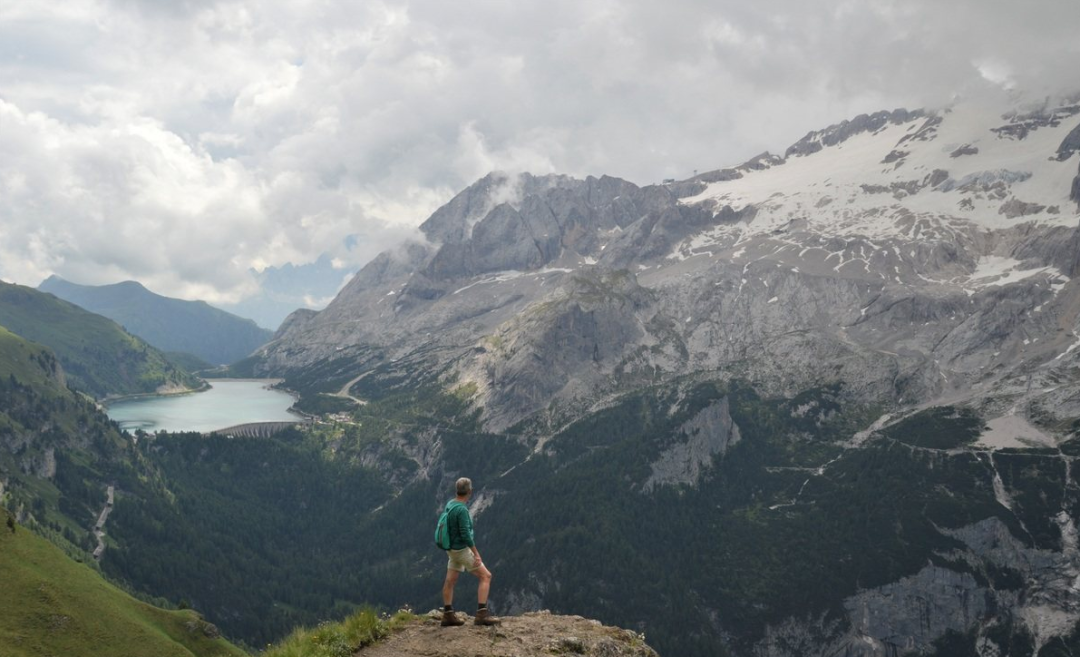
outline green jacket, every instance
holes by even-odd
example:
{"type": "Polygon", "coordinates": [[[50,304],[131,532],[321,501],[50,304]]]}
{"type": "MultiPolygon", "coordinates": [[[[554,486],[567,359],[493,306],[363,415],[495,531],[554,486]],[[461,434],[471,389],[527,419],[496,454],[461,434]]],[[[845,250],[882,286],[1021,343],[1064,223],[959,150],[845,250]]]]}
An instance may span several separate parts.
{"type": "Polygon", "coordinates": [[[446,502],[450,510],[447,517],[447,524],[450,540],[450,549],[458,550],[475,546],[471,516],[465,504],[454,499],[446,502]]]}

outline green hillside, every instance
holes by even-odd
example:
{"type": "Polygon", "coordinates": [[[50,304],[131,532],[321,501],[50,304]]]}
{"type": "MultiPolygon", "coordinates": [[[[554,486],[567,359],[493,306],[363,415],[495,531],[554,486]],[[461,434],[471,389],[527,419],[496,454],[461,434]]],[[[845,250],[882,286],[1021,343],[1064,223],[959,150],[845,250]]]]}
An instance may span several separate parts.
{"type": "Polygon", "coordinates": [[[201,385],[199,380],[170,363],[163,354],[112,321],[48,294],[26,287],[0,282],[0,324],[19,336],[50,348],[60,361],[69,384],[82,391],[99,398],[115,395],[152,393],[162,387],[195,389],[201,385]]]}
{"type": "Polygon", "coordinates": [[[8,511],[0,510],[0,583],[0,646],[5,657],[49,655],[107,655],[114,657],[153,655],[161,657],[241,656],[245,653],[218,636],[217,630],[192,611],[168,611],[140,602],[107,582],[95,571],[70,559],[50,543],[15,523],[8,511]]]}
{"type": "Polygon", "coordinates": [[[200,372],[203,370],[209,370],[215,367],[212,364],[192,354],[183,352],[165,352],[165,356],[175,365],[188,372],[200,372]]]}
{"type": "Polygon", "coordinates": [[[28,342],[0,326],[0,377],[6,379],[13,377],[28,385],[52,387],[62,381],[63,377],[56,365],[56,359],[47,348],[28,342]]]}
{"type": "Polygon", "coordinates": [[[46,348],[23,339],[0,327],[0,480],[3,484],[0,504],[18,513],[19,517],[74,558],[88,559],[96,543],[89,531],[105,500],[106,486],[131,469],[132,446],[89,398],[68,389],[55,355],[46,348]]]}
{"type": "Polygon", "coordinates": [[[53,275],[37,288],[90,311],[107,317],[124,326],[128,331],[164,351],[192,354],[214,365],[231,363],[249,355],[272,337],[272,332],[258,326],[252,321],[213,307],[202,301],[188,301],[166,297],[153,293],[135,281],[127,281],[111,285],[99,286],[78,285],[53,275]]]}
{"type": "Polygon", "coordinates": [[[69,389],[56,356],[47,348],[24,339],[0,326],[0,653],[5,657],[28,655],[240,655],[245,654],[216,636],[216,629],[201,621],[194,612],[170,612],[140,602],[105,581],[91,555],[97,541],[90,531],[106,501],[107,486],[136,490],[155,474],[136,457],[131,445],[90,399],[69,389]]]}

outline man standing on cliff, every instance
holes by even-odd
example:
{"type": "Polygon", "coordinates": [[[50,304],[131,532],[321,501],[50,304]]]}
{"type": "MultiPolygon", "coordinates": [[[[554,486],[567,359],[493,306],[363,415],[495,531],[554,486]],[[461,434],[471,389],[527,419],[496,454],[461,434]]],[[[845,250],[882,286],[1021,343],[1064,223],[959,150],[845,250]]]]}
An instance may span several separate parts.
{"type": "Polygon", "coordinates": [[[462,477],[456,481],[455,487],[456,497],[447,502],[447,527],[449,531],[450,543],[446,576],[442,590],[444,606],[441,626],[459,626],[465,623],[464,619],[458,618],[453,611],[452,602],[454,588],[461,572],[468,571],[479,579],[477,595],[478,609],[474,623],[483,626],[498,625],[501,621],[491,616],[487,607],[487,602],[492,575],[483,563],[481,556],[475,545],[471,517],[465,504],[472,496],[472,481],[468,478],[462,477]]]}

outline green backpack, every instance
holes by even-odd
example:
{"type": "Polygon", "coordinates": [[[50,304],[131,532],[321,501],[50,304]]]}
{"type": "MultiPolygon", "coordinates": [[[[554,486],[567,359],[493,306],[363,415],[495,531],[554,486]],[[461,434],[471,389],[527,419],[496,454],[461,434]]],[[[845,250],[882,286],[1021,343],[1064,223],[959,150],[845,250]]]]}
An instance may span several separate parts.
{"type": "Polygon", "coordinates": [[[456,500],[451,500],[447,504],[439,518],[435,532],[435,543],[438,548],[442,550],[449,550],[451,546],[448,523],[448,517],[451,510],[455,505],[460,506],[465,506],[456,500]]]}

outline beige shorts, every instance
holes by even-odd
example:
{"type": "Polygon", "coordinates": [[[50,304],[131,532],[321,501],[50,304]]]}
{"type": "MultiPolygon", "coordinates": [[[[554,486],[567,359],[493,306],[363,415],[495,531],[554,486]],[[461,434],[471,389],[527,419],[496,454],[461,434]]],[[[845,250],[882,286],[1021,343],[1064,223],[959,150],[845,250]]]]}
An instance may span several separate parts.
{"type": "Polygon", "coordinates": [[[470,548],[466,548],[458,550],[447,550],[448,558],[447,569],[462,572],[467,571],[472,572],[481,566],[475,562],[475,556],[470,548]]]}

